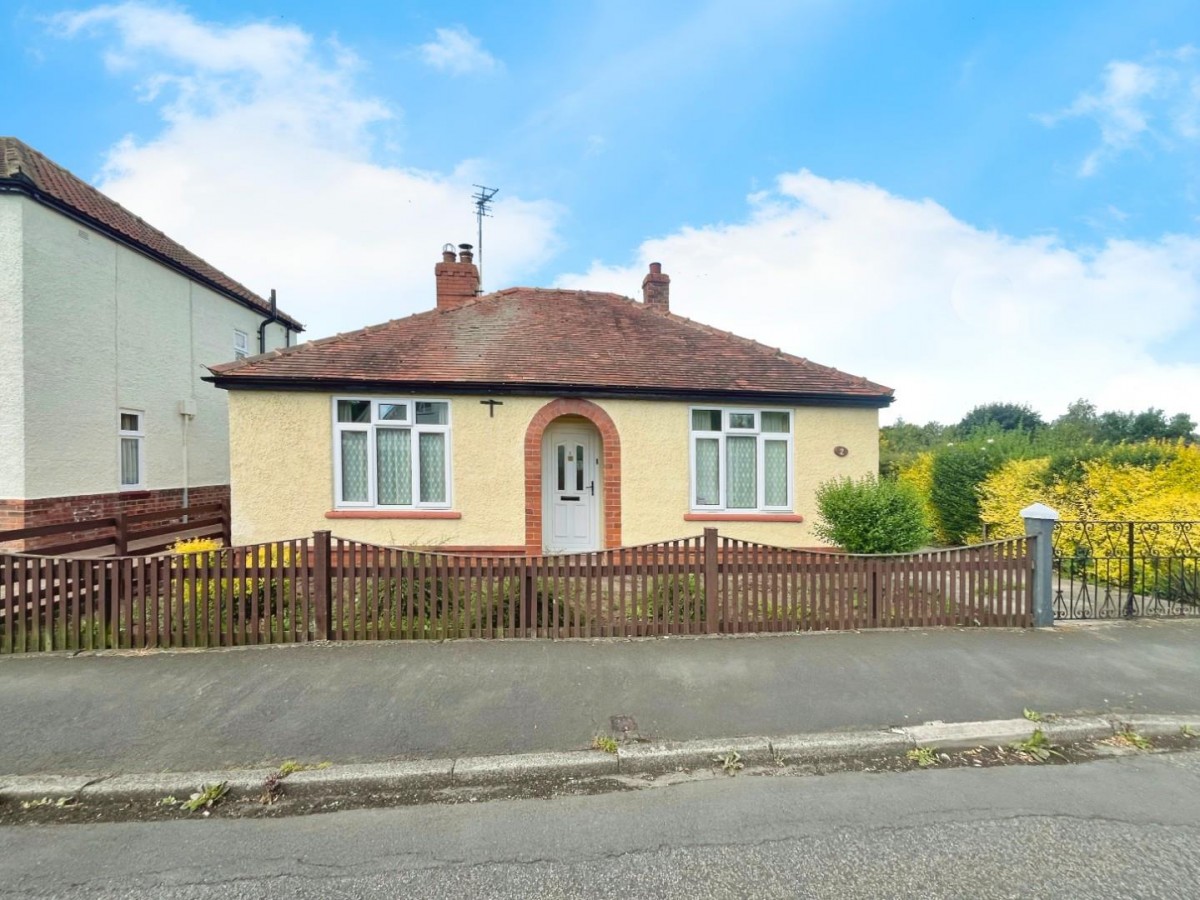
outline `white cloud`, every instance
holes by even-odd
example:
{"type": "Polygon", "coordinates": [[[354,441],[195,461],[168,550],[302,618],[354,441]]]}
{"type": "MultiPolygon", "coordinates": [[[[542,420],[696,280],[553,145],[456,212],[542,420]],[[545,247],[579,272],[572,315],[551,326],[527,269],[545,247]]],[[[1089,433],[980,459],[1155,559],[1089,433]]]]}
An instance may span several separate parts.
{"type": "MultiPolygon", "coordinates": [[[[355,80],[360,63],[344,46],[316,40],[299,29],[254,22],[231,27],[200,21],[182,10],[129,2],[55,17],[53,27],[65,37],[93,37],[105,42],[107,56],[136,78],[140,96],[160,110],[165,127],[150,139],[125,138],[109,153],[98,187],[259,294],[278,287],[281,307],[309,325],[309,337],[356,328],[434,306],[433,266],[445,241],[468,240],[475,233],[469,198],[481,164],[467,159],[448,172],[423,171],[375,161],[376,134],[400,115],[391,105],[362,93],[355,80]]],[[[498,286],[543,260],[556,243],[557,210],[552,204],[509,197],[496,203],[496,217],[505,224],[488,235],[487,286],[498,286]]]]}
{"type": "Polygon", "coordinates": [[[971,406],[990,401],[1028,402],[1047,415],[1060,414],[1074,398],[1087,397],[1104,408],[1144,408],[1150,404],[1200,417],[1200,364],[1163,364],[1154,358],[1155,345],[1196,327],[1200,304],[1200,240],[1172,235],[1150,242],[1111,240],[1099,247],[1071,248],[1051,237],[1017,238],[972,227],[933,202],[904,199],[869,184],[830,180],[802,171],[781,176],[772,190],[753,195],[744,222],[689,228],[641,244],[636,264],[625,267],[594,264],[587,273],[563,276],[562,285],[634,293],[649,261],[660,261],[672,278],[673,311],[895,387],[898,400],[884,419],[957,421],[971,406]]]}
{"type": "Polygon", "coordinates": [[[419,54],[423,61],[434,68],[457,75],[494,71],[500,66],[499,62],[483,48],[481,41],[461,25],[450,28],[438,28],[435,32],[435,39],[418,47],[419,54]]]}
{"type": "Polygon", "coordinates": [[[1068,119],[1085,118],[1093,120],[1100,130],[1100,144],[1083,159],[1077,172],[1084,177],[1096,174],[1104,163],[1143,144],[1144,139],[1151,138],[1160,146],[1172,147],[1178,142],[1191,143],[1200,141],[1200,55],[1194,47],[1185,46],[1171,52],[1154,54],[1140,62],[1116,60],[1106,66],[1098,88],[1080,94],[1069,107],[1057,113],[1038,117],[1043,124],[1051,126],[1068,119]]]}

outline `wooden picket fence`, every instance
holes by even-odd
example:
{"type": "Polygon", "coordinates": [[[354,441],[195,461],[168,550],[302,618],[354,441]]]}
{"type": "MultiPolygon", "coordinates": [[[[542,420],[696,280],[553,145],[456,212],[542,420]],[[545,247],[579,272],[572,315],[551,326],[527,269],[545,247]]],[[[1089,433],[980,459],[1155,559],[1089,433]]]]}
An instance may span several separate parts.
{"type": "Polygon", "coordinates": [[[776,632],[918,626],[1029,626],[1032,608],[1032,537],[914,554],[870,556],[780,548],[724,537],[708,528],[702,536],[582,554],[502,557],[427,552],[378,546],[317,533],[313,537],[185,554],[83,559],[0,553],[0,652],[233,646],[323,640],[490,638],[559,638],[776,632]]]}

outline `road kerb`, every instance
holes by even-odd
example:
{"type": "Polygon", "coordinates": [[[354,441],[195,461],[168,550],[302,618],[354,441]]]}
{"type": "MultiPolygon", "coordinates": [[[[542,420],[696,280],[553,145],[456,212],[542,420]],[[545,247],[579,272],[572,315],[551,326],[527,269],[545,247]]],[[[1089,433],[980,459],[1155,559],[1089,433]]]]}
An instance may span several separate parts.
{"type": "MultiPolygon", "coordinates": [[[[1149,739],[1178,736],[1187,729],[1200,730],[1200,715],[1114,715],[1056,718],[1042,723],[1019,719],[958,723],[935,722],[884,731],[793,735],[770,738],[759,736],[679,742],[643,742],[620,745],[617,755],[591,750],[340,765],[296,772],[279,781],[285,794],[300,797],[334,796],[351,792],[408,793],[425,797],[458,785],[516,785],[540,781],[600,778],[619,775],[657,775],[683,771],[716,770],[736,763],[747,768],[826,763],[832,760],[899,756],[916,746],[959,748],[1003,744],[1021,740],[1041,728],[1054,744],[1062,746],[1104,739],[1127,727],[1149,739]]],[[[70,799],[105,801],[157,801],[170,796],[182,801],[205,786],[225,781],[233,797],[256,797],[276,770],[260,768],[202,772],[80,776],[0,776],[0,799],[26,801],[70,799]]]]}

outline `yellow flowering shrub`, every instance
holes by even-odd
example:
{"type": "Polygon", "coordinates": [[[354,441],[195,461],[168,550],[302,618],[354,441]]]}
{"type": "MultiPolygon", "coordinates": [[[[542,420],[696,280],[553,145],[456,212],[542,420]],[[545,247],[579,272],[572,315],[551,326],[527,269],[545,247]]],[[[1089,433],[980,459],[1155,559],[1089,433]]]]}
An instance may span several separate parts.
{"type": "MultiPolygon", "coordinates": [[[[269,577],[247,577],[230,580],[226,577],[208,582],[208,600],[220,599],[223,603],[226,599],[240,600],[247,613],[252,611],[251,601],[257,594],[260,612],[265,615],[275,612],[279,600],[290,594],[291,586],[288,579],[277,579],[269,577]]],[[[219,575],[223,573],[231,550],[223,549],[219,541],[212,538],[201,537],[178,540],[169,550],[179,558],[172,568],[191,564],[197,568],[207,565],[216,567],[219,575]]],[[[253,558],[260,569],[290,566],[293,554],[290,545],[283,545],[281,556],[279,544],[258,547],[253,558]]],[[[190,602],[192,586],[186,580],[183,586],[185,603],[190,602]]],[[[239,561],[249,564],[252,558],[246,553],[239,561]]]]}
{"type": "Polygon", "coordinates": [[[930,499],[932,494],[934,453],[930,452],[922,452],[915,457],[912,462],[900,469],[897,474],[897,480],[913,485],[919,493],[926,520],[934,530],[935,536],[939,543],[945,543],[945,535],[940,533],[937,517],[930,499]]]}

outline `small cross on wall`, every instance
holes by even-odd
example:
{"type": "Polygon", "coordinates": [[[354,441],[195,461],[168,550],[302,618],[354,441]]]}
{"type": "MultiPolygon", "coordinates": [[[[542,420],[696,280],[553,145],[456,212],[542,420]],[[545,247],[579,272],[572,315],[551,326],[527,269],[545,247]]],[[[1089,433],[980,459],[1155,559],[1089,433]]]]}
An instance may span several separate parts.
{"type": "Polygon", "coordinates": [[[490,398],[489,399],[481,400],[480,403],[489,406],[489,418],[494,417],[495,407],[503,404],[503,402],[490,398]]]}

